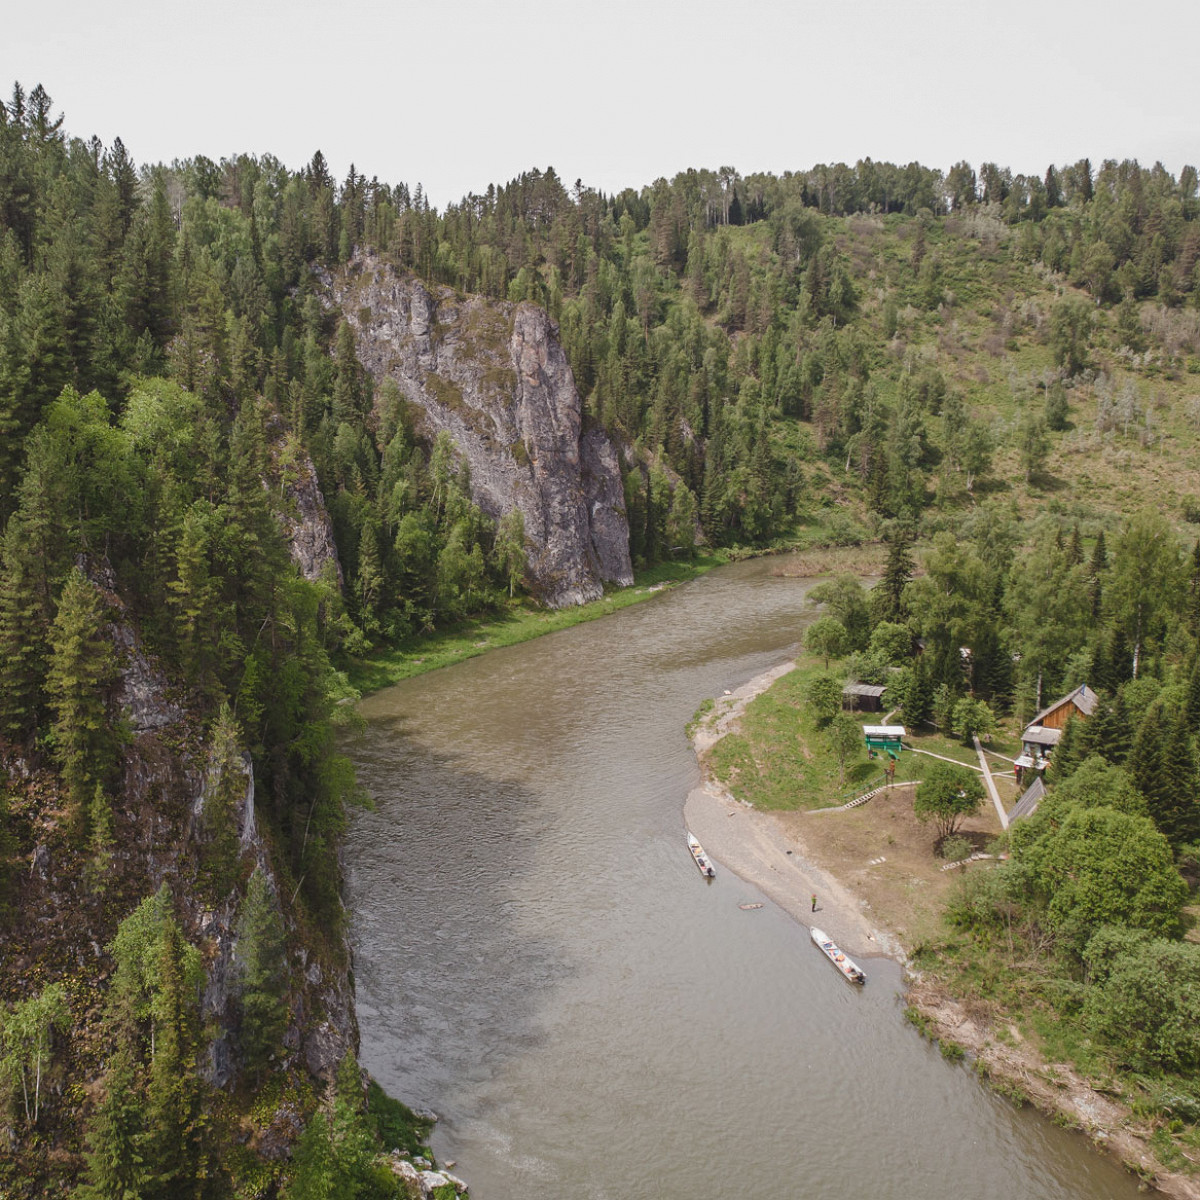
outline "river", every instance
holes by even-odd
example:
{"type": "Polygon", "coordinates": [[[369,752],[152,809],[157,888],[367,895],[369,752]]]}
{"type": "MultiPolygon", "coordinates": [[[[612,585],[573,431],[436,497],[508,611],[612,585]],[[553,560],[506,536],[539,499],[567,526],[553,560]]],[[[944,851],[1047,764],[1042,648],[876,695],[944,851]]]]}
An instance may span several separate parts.
{"type": "Polygon", "coordinates": [[[476,1200],[673,1200],[751,1196],[947,1200],[986,1198],[1124,1200],[1139,1194],[1135,1181],[1081,1138],[989,1092],[963,1065],[950,1065],[904,1021],[900,969],[887,959],[869,960],[867,988],[853,989],[814,951],[804,928],[771,904],[746,912],[738,904],[765,899],[726,870],[706,885],[686,852],[681,805],[700,775],[683,728],[700,704],[789,657],[814,612],[803,603],[808,582],[776,576],[779,559],[735,564],[614,615],[406,682],[363,701],[367,728],[350,749],[376,810],[356,816],[346,852],[363,1062],[390,1093],[439,1114],[433,1149],[470,1183],[476,1200]]]}

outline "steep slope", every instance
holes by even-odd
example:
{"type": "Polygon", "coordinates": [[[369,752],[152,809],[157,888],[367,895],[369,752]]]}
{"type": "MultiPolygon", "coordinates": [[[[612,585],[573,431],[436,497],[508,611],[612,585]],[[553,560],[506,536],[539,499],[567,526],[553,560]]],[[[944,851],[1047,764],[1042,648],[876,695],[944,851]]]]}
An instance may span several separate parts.
{"type": "Polygon", "coordinates": [[[538,306],[460,297],[447,288],[428,287],[372,255],[364,253],[330,281],[331,296],[355,331],[359,358],[377,382],[393,379],[417,413],[419,426],[431,437],[445,430],[469,464],[473,500],[494,519],[516,508],[523,514],[531,580],[542,599],[555,608],[598,598],[606,581],[628,586],[633,580],[619,462],[615,445],[600,429],[584,430],[579,395],[553,320],[538,306]]]}

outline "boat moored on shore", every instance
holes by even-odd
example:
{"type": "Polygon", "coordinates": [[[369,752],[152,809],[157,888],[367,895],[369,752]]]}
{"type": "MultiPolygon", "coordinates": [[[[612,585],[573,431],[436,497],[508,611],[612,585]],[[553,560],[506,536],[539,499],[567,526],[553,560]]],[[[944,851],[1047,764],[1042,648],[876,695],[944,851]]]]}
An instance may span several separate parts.
{"type": "Polygon", "coordinates": [[[715,869],[703,849],[700,843],[689,830],[687,836],[688,847],[697,866],[703,875],[709,878],[715,878],[715,869]]]}
{"type": "Polygon", "coordinates": [[[852,982],[860,985],[865,983],[866,979],[865,973],[821,930],[814,927],[810,931],[810,936],[819,949],[828,957],[838,971],[852,982]]]}

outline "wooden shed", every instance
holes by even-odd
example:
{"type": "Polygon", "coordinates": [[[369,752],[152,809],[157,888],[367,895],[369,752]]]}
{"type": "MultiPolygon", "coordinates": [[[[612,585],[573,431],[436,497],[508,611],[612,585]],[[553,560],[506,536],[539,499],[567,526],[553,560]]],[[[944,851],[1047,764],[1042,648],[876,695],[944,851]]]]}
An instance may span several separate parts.
{"type": "Polygon", "coordinates": [[[882,711],[885,686],[855,682],[847,684],[842,690],[842,706],[844,710],[852,712],[858,711],[877,712],[882,711]]]}

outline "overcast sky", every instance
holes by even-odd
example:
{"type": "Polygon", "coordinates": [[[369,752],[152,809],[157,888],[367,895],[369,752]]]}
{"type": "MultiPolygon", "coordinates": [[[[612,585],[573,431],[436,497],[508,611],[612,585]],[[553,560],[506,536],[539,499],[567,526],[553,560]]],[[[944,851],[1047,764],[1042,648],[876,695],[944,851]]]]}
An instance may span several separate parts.
{"type": "Polygon", "coordinates": [[[43,83],[73,136],[121,137],[137,162],[271,152],[296,169],[320,147],[340,180],[350,164],[387,182],[421,182],[437,206],[536,166],[611,192],[696,166],[776,171],[865,157],[946,168],[963,158],[1041,174],[1049,163],[1133,157],[1148,165],[1159,159],[1175,174],[1185,162],[1200,163],[1200,113],[1195,65],[1200,36],[1198,0],[1009,0],[1004,4],[937,0],[814,0],[669,3],[665,0],[480,0],[368,3],[345,7],[308,0],[214,0],[185,6],[172,0],[10,0],[0,20],[0,89],[43,83]]]}

